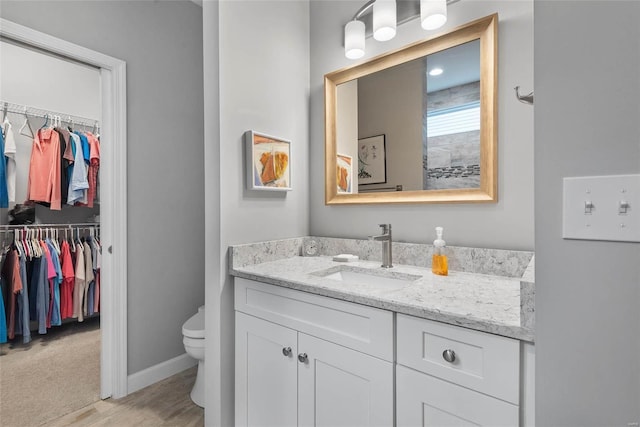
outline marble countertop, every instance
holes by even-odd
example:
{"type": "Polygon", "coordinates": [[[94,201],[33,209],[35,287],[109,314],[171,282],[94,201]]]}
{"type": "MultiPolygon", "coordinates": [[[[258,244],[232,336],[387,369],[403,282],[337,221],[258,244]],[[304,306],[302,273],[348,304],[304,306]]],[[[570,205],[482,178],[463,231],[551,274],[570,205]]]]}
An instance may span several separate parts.
{"type": "Polygon", "coordinates": [[[450,271],[448,276],[435,276],[429,268],[410,265],[396,265],[391,269],[381,269],[379,261],[362,260],[354,262],[334,262],[331,256],[317,256],[313,257],[291,256],[284,257],[280,254],[269,259],[261,259],[255,263],[240,262],[236,264],[231,260],[230,271],[231,275],[388,310],[530,342],[534,339],[533,329],[529,323],[522,320],[521,294],[522,278],[468,272],[450,271]],[[327,278],[326,274],[338,269],[364,270],[370,274],[390,277],[395,276],[411,280],[400,286],[390,288],[383,284],[367,283],[355,283],[327,278]]]}

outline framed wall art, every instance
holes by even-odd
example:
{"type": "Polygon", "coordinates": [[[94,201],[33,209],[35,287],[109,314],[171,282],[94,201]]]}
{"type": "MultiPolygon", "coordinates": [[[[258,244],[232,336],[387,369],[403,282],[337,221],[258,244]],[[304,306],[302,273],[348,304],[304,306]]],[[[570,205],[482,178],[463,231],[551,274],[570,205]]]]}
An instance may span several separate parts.
{"type": "Polygon", "coordinates": [[[353,161],[351,156],[337,154],[337,193],[352,193],[353,180],[352,173],[352,165],[353,161]]]}
{"type": "Polygon", "coordinates": [[[386,162],[385,139],[385,135],[383,134],[358,140],[358,185],[367,184],[378,184],[387,182],[386,173],[386,162]]]}
{"type": "Polygon", "coordinates": [[[291,190],[291,160],[290,141],[249,130],[245,132],[246,156],[247,182],[247,189],[252,190],[279,191],[287,191],[291,190]]]}

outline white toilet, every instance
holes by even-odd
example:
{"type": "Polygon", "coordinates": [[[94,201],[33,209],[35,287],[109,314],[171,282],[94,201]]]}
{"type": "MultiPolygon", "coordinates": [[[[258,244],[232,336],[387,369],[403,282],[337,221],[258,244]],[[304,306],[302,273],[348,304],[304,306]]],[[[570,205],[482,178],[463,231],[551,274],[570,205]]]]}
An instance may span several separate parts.
{"type": "Polygon", "coordinates": [[[204,393],[204,372],[205,350],[205,317],[204,306],[200,306],[196,314],[189,318],[183,325],[182,329],[184,346],[187,354],[198,361],[198,367],[196,380],[190,395],[193,402],[197,405],[204,408],[205,404],[204,393]]]}

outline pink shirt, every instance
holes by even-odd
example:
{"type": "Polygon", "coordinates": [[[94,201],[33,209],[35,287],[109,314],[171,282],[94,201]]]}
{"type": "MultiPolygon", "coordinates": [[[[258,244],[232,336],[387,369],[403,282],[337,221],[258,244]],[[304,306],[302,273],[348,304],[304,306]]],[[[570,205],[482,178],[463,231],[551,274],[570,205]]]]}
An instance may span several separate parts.
{"type": "Polygon", "coordinates": [[[61,188],[60,165],[60,143],[58,133],[52,128],[46,128],[38,131],[34,140],[31,154],[27,194],[27,200],[51,203],[51,210],[61,210],[61,188]]]}

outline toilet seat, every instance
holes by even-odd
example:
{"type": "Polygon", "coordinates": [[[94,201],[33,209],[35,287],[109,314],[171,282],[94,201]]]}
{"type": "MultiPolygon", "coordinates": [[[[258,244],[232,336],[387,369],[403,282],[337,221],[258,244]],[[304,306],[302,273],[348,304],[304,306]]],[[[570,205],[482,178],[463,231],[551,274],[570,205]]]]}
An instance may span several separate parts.
{"type": "Polygon", "coordinates": [[[186,337],[196,339],[205,339],[204,315],[205,317],[204,310],[200,310],[183,324],[182,331],[183,336],[186,337]]]}

